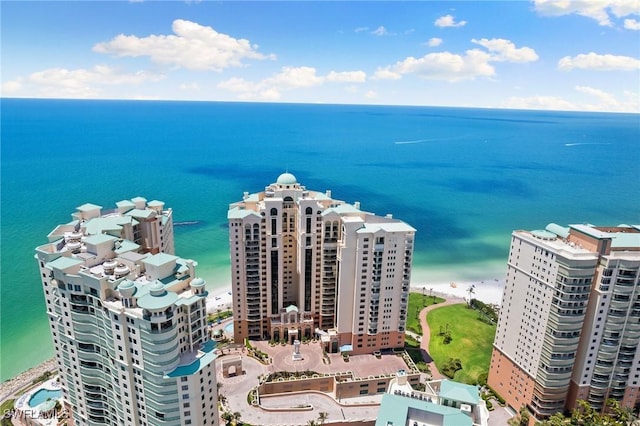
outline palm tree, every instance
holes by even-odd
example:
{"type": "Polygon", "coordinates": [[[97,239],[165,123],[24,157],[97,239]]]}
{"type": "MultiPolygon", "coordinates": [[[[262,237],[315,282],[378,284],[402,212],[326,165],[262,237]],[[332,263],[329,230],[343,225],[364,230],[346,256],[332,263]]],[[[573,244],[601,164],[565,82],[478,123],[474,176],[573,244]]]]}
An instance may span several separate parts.
{"type": "Polygon", "coordinates": [[[468,287],[467,291],[469,295],[468,302],[468,306],[471,307],[472,294],[476,293],[475,292],[474,287],[475,289],[475,285],[472,285],[468,287]]]}
{"type": "Polygon", "coordinates": [[[321,425],[323,425],[325,421],[326,421],[328,417],[328,413],[326,412],[320,412],[318,418],[320,426],[321,425]]]}
{"type": "Polygon", "coordinates": [[[240,412],[234,412],[232,415],[234,420],[235,420],[236,425],[241,424],[243,424],[240,422],[241,414],[240,412]]]}

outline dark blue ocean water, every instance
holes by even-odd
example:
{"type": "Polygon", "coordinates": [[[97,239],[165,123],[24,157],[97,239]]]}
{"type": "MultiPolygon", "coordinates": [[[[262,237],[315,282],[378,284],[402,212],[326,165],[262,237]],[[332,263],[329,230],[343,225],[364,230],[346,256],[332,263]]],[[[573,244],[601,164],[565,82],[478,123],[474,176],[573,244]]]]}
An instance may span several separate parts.
{"type": "Polygon", "coordinates": [[[34,252],[55,225],[68,221],[76,206],[89,202],[112,208],[116,201],[137,196],[162,200],[174,209],[175,221],[199,221],[198,225],[175,228],[177,255],[198,260],[198,269],[211,289],[229,284],[226,215],[228,204],[241,199],[243,191],[259,192],[286,169],[311,190],[332,190],[332,197],[350,202],[360,201],[362,209],[379,214],[390,213],[417,228],[414,282],[441,282],[502,277],[511,233],[515,229],[544,228],[549,222],[609,224],[640,223],[640,115],[416,107],[231,103],[39,100],[1,99],[1,346],[0,377],[3,381],[52,355],[34,252]]]}

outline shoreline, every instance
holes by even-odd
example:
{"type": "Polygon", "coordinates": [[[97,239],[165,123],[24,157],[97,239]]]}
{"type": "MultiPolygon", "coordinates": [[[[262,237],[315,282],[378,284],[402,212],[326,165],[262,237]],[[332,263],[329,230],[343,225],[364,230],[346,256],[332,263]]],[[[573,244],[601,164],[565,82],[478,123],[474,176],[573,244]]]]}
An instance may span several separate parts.
{"type": "Polygon", "coordinates": [[[10,379],[5,381],[0,384],[0,402],[3,402],[12,397],[17,393],[36,385],[32,382],[42,375],[47,372],[53,372],[58,370],[57,362],[55,358],[51,358],[42,363],[27,370],[10,379]]]}
{"type": "MultiPolygon", "coordinates": [[[[501,305],[502,295],[506,279],[492,278],[491,279],[463,281],[455,281],[436,283],[429,283],[411,282],[409,291],[418,293],[423,292],[427,295],[433,294],[442,297],[453,297],[467,299],[469,296],[469,289],[473,287],[472,297],[477,299],[485,303],[501,305]]],[[[207,295],[207,313],[216,313],[218,309],[222,311],[229,309],[232,303],[231,284],[228,284],[222,287],[218,287],[207,295]]]]}

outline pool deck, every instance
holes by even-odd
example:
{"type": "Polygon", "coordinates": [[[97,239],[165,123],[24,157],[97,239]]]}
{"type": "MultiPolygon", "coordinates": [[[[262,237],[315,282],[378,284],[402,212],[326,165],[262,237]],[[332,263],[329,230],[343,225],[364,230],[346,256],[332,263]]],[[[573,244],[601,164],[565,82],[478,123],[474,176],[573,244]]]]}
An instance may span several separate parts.
{"type": "MultiPolygon", "coordinates": [[[[53,391],[58,390],[62,390],[60,384],[57,380],[57,376],[31,389],[16,400],[14,406],[18,413],[22,413],[23,416],[17,415],[15,421],[20,421],[21,417],[30,419],[37,419],[40,425],[45,426],[54,426],[58,424],[58,419],[55,415],[51,418],[46,418],[47,416],[39,409],[43,403],[40,404],[34,407],[29,404],[29,402],[36,393],[42,390],[48,390],[53,391]]],[[[62,404],[62,395],[58,400],[62,404]]]]}

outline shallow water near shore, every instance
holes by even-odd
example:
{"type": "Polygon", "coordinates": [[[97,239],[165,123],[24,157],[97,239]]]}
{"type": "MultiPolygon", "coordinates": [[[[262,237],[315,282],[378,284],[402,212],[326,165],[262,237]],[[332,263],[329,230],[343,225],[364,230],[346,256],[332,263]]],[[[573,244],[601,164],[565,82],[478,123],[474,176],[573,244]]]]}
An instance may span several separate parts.
{"type": "Polygon", "coordinates": [[[76,207],[88,201],[111,209],[117,201],[137,196],[161,200],[174,210],[174,220],[185,224],[175,228],[176,255],[197,260],[198,270],[212,294],[230,284],[226,215],[229,204],[241,199],[243,191],[259,192],[287,169],[307,188],[320,191],[331,190],[334,198],[361,204],[362,209],[381,215],[389,213],[417,228],[413,280],[416,285],[454,281],[463,282],[503,278],[511,232],[515,229],[539,229],[554,221],[563,225],[586,222],[598,224],[640,223],[639,115],[412,107],[174,102],[32,100],[2,99],[1,214],[1,339],[0,380],[7,379],[53,356],[38,270],[33,256],[35,247],[46,242],[46,235],[58,224],[69,221],[76,207]]]}

